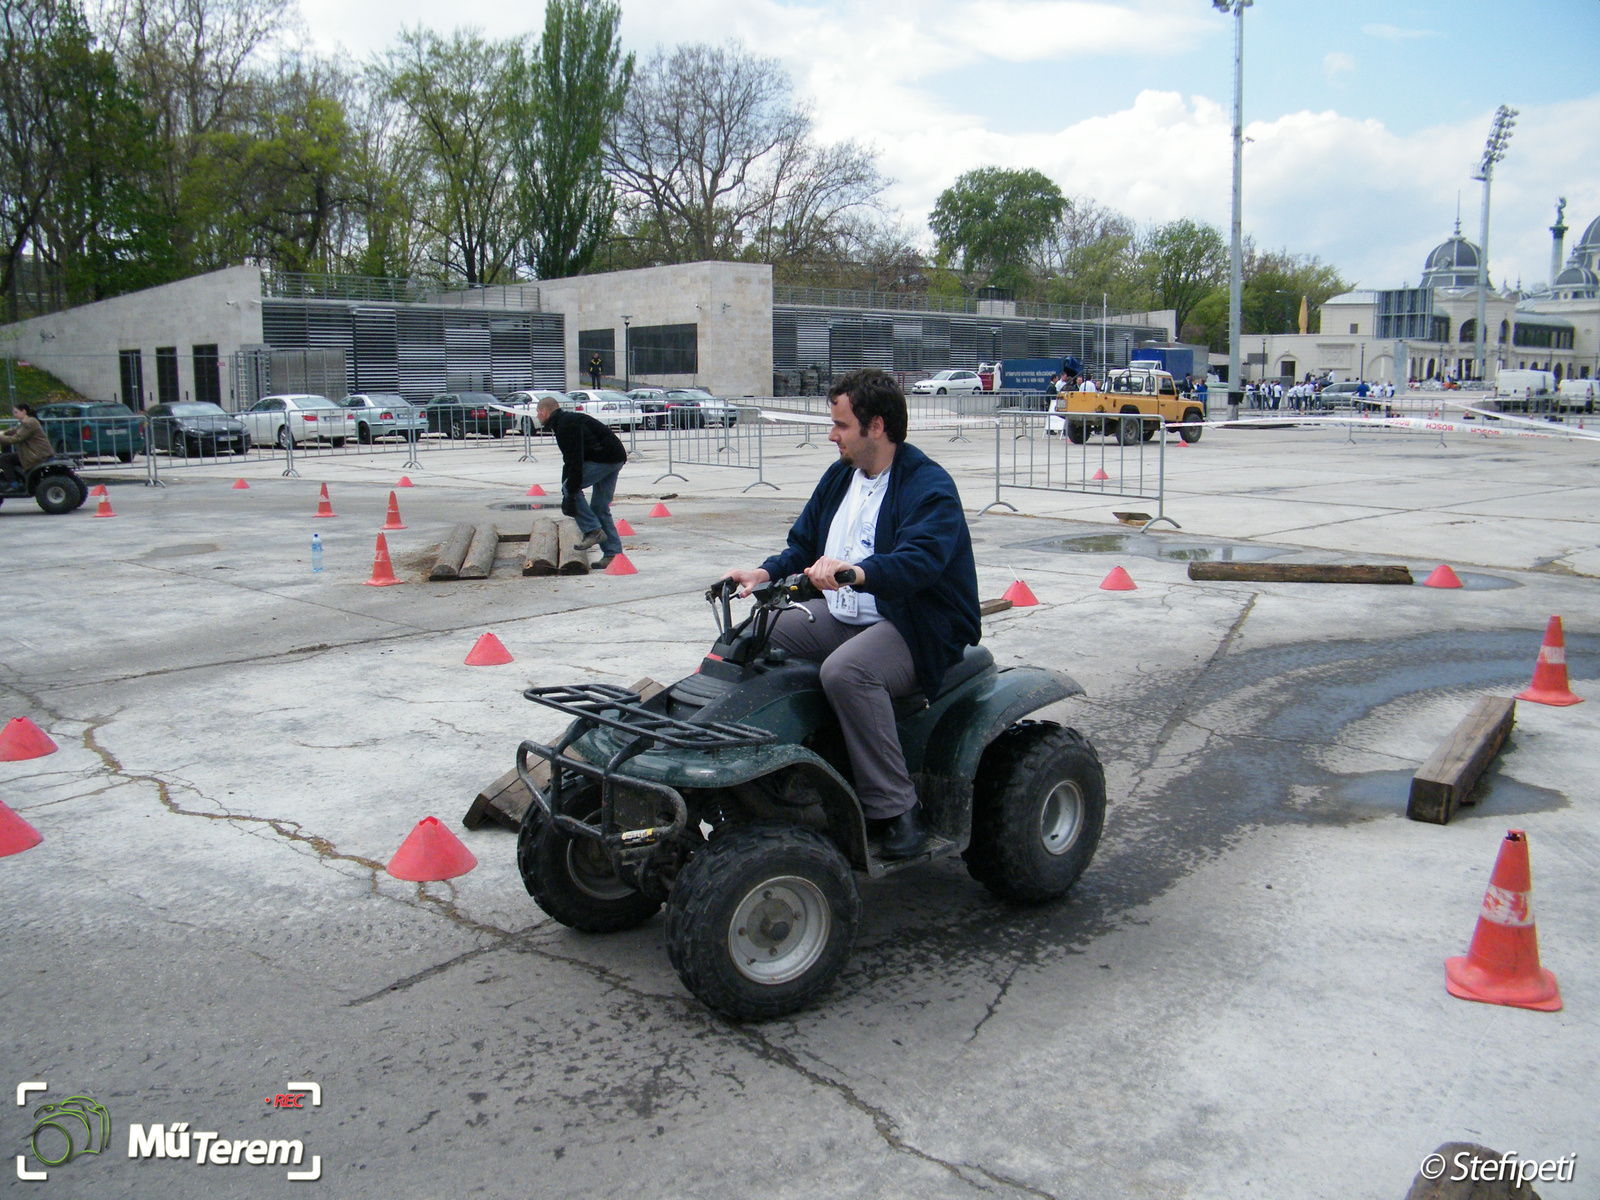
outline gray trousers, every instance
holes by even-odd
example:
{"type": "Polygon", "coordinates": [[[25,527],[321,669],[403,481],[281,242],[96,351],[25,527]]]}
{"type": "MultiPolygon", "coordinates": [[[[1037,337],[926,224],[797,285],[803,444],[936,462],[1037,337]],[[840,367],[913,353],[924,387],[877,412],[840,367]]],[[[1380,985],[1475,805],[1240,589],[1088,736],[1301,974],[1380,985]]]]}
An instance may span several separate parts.
{"type": "Polygon", "coordinates": [[[821,664],[821,683],[841,725],[860,800],[867,817],[881,819],[899,815],[917,804],[917,795],[906,769],[893,712],[892,699],[918,690],[914,666],[904,639],[887,619],[863,627],[838,621],[829,611],[826,600],[813,600],[802,606],[815,617],[814,623],[794,609],[780,614],[770,640],[794,656],[821,664]]]}

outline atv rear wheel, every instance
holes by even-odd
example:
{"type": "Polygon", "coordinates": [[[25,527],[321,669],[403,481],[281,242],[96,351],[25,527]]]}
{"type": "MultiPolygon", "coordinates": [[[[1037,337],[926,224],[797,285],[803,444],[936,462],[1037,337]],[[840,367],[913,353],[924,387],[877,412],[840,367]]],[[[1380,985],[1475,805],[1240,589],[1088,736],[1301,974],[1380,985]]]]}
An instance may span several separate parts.
{"type": "MultiPolygon", "coordinates": [[[[545,820],[536,804],[530,804],[519,829],[517,862],[525,887],[543,911],[564,925],[584,932],[600,934],[618,932],[639,926],[659,910],[661,902],[634,889],[616,875],[602,845],[586,838],[572,838],[545,820]]],[[[586,788],[562,802],[565,815],[574,816],[598,826],[601,802],[592,788],[586,788]]]]}
{"type": "Polygon", "coordinates": [[[1093,857],[1102,830],[1105,808],[1104,772],[1092,745],[1079,732],[1045,723],[1020,722],[994,740],[984,754],[975,783],[972,838],[964,856],[970,875],[1000,898],[1019,903],[1041,903],[1065,895],[1093,857]]]}
{"type": "Polygon", "coordinates": [[[80,497],[80,485],[72,476],[60,474],[45,477],[35,488],[34,497],[39,507],[47,514],[60,515],[73,511],[82,501],[80,497]]]}
{"type": "Polygon", "coordinates": [[[807,1005],[829,987],[847,960],[859,927],[860,900],[848,862],[830,839],[810,830],[780,823],[734,827],[697,852],[678,876],[668,901],[666,926],[668,957],[687,989],[709,1007],[734,1020],[759,1020],[783,1015],[807,1005]]]}

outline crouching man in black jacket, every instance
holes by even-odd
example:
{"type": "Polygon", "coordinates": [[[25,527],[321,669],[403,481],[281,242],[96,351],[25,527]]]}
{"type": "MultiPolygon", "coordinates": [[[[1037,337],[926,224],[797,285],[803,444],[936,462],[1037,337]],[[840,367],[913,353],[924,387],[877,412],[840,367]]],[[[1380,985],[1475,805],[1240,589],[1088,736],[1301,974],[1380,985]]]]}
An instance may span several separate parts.
{"type": "Polygon", "coordinates": [[[563,459],[562,492],[562,513],[575,518],[584,537],[574,548],[583,552],[599,544],[603,555],[598,567],[604,569],[623,548],[609,509],[619,473],[628,458],[622,443],[606,425],[585,413],[562,410],[557,399],[546,397],[540,400],[535,411],[542,426],[553,434],[563,459]],[[583,494],[589,488],[589,499],[583,494]]]}
{"type": "Polygon", "coordinates": [[[893,379],[881,370],[865,369],[845,377],[831,388],[832,440],[839,448],[840,460],[827,470],[788,536],[788,547],[756,568],[726,573],[745,589],[801,570],[825,596],[804,606],[812,615],[793,610],[781,614],[770,640],[796,656],[821,663],[821,683],[841,723],[859,798],[885,858],[910,858],[923,850],[929,836],[899,741],[892,699],[920,690],[933,697],[945,673],[980,636],[980,614],[971,539],[955,484],[944,469],[906,441],[907,402],[893,379]],[[834,575],[849,569],[853,582],[841,588],[834,575]]]}

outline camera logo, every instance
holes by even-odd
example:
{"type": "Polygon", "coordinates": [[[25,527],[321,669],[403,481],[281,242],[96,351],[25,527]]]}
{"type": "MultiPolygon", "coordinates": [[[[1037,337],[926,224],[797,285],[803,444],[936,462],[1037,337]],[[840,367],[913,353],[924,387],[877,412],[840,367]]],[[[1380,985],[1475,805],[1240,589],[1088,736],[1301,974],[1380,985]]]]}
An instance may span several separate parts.
{"type": "Polygon", "coordinates": [[[34,1111],[35,1125],[29,1139],[34,1156],[46,1167],[62,1166],[83,1154],[100,1154],[110,1141],[111,1121],[108,1111],[91,1096],[77,1094],[57,1103],[46,1103],[34,1111]]]}

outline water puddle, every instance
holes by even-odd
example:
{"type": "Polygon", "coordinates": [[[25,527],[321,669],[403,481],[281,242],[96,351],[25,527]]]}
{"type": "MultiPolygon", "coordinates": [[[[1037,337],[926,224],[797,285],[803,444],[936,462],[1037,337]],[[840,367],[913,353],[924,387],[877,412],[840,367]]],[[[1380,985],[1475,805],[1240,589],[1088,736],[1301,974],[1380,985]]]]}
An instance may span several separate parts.
{"type": "Polygon", "coordinates": [[[535,510],[554,505],[559,507],[559,498],[547,498],[490,503],[487,507],[492,510],[507,511],[520,511],[535,510]]]}
{"type": "Polygon", "coordinates": [[[220,545],[209,543],[186,543],[153,548],[139,557],[149,559],[161,559],[197,556],[221,551],[220,545]]]}
{"type": "MultiPolygon", "coordinates": [[[[1521,582],[1503,577],[1478,573],[1461,571],[1456,573],[1463,584],[1463,590],[1502,590],[1522,587],[1521,582]]],[[[1413,571],[1419,582],[1426,576],[1413,571]]]]}
{"type": "Polygon", "coordinates": [[[1177,561],[1249,562],[1265,560],[1296,552],[1288,547],[1209,539],[1186,538],[1147,534],[1113,532],[1042,539],[1019,544],[1015,547],[1061,553],[1135,555],[1177,561]]]}
{"type": "MultiPolygon", "coordinates": [[[[1352,817],[1390,812],[1403,815],[1407,807],[1413,770],[1375,772],[1345,777],[1325,788],[1320,799],[1307,806],[1321,815],[1333,815],[1341,811],[1352,817]]],[[[1568,800],[1561,793],[1521,782],[1502,774],[1497,764],[1482,776],[1469,799],[1451,818],[1452,822],[1482,818],[1494,820],[1533,813],[1554,811],[1568,806],[1568,800]]]]}

